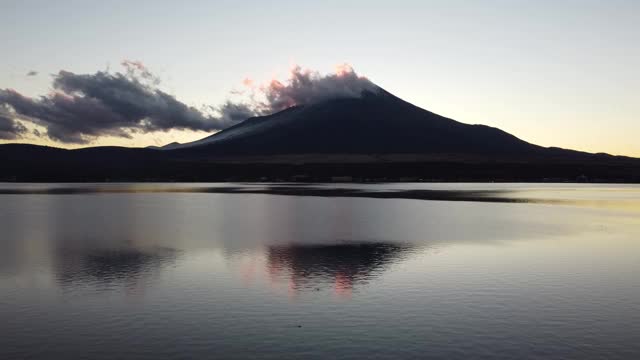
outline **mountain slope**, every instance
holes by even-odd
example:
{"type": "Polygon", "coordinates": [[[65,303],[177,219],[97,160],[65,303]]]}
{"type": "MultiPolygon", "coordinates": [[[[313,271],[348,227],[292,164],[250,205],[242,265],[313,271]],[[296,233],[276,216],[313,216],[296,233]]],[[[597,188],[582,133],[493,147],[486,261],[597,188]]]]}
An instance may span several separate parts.
{"type": "Polygon", "coordinates": [[[316,104],[294,107],[272,115],[253,118],[201,140],[174,148],[178,151],[231,155],[246,155],[328,153],[360,154],[411,153],[418,154],[433,153],[508,154],[512,155],[538,153],[542,148],[523,141],[501,130],[482,125],[468,125],[438,115],[412,105],[380,89],[378,94],[367,92],[360,98],[335,99],[316,104]]]}

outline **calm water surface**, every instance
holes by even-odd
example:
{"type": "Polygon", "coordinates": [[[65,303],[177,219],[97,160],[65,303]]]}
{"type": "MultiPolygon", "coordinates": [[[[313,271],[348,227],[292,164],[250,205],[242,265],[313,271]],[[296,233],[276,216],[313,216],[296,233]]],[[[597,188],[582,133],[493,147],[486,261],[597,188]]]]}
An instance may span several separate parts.
{"type": "Polygon", "coordinates": [[[640,186],[620,185],[408,184],[267,185],[263,184],[0,184],[0,359],[237,358],[443,358],[640,359],[640,186]]]}

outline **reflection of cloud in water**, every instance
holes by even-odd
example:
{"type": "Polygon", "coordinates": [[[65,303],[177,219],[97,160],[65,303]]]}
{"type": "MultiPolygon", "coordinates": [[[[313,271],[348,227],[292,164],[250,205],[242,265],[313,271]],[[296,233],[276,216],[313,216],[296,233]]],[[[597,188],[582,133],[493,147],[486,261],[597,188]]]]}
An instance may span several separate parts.
{"type": "Polygon", "coordinates": [[[75,287],[83,285],[110,288],[120,286],[125,286],[129,289],[136,289],[148,283],[148,278],[156,276],[159,270],[166,266],[175,262],[179,253],[175,249],[157,247],[143,250],[134,248],[108,249],[96,249],[85,252],[60,251],[56,269],[56,276],[59,283],[65,287],[75,287]]]}
{"type": "Polygon", "coordinates": [[[332,287],[336,294],[342,296],[350,296],[354,287],[365,284],[384,273],[391,265],[400,261],[406,257],[411,250],[409,246],[398,244],[376,243],[364,243],[346,244],[330,245],[305,245],[271,246],[266,249],[267,269],[268,274],[272,281],[288,281],[289,291],[296,293],[300,291],[318,291],[324,288],[332,287]]]}

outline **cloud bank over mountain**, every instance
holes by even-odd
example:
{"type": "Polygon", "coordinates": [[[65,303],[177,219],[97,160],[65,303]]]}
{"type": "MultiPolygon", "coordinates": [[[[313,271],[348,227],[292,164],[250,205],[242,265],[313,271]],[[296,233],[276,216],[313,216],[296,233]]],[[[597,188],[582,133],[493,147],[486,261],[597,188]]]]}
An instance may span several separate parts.
{"type": "Polygon", "coordinates": [[[360,97],[364,91],[377,91],[378,87],[368,79],[357,74],[350,65],[344,64],[337,67],[335,73],[323,75],[318,72],[296,66],[291,69],[287,79],[284,83],[274,79],[267,85],[258,87],[259,93],[266,99],[257,105],[262,114],[274,113],[296,105],[312,104],[336,98],[353,98],[360,97]]]}
{"type": "Polygon", "coordinates": [[[47,95],[36,98],[27,97],[12,89],[0,89],[0,139],[17,139],[28,133],[27,128],[15,119],[43,127],[47,131],[41,135],[62,143],[86,144],[100,137],[107,136],[131,138],[140,133],[175,130],[215,131],[223,129],[253,116],[269,114],[294,106],[308,104],[339,97],[358,97],[365,91],[374,91],[378,88],[365,77],[360,76],[348,65],[339,66],[335,73],[323,75],[318,72],[294,66],[285,81],[274,80],[262,85],[256,85],[250,80],[243,81],[247,89],[239,92],[247,96],[241,101],[228,100],[219,105],[208,105],[199,109],[181,102],[172,95],[160,90],[160,79],[142,63],[138,61],[125,60],[121,64],[124,70],[120,72],[98,71],[92,74],[77,74],[63,69],[53,76],[52,91],[47,95]]]}

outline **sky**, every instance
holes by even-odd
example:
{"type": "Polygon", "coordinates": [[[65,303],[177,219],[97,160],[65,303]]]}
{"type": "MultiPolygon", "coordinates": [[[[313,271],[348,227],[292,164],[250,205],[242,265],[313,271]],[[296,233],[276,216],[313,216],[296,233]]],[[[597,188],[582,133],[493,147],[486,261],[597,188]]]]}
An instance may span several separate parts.
{"type": "Polygon", "coordinates": [[[0,0],[0,42],[3,46],[0,64],[0,91],[38,100],[66,89],[65,102],[86,78],[75,75],[113,74],[127,74],[123,61],[141,65],[154,76],[146,79],[140,71],[134,79],[155,95],[187,105],[181,110],[191,130],[172,128],[155,107],[143,113],[162,118],[126,137],[116,130],[79,143],[68,137],[48,138],[44,130],[19,117],[12,120],[21,137],[0,139],[0,143],[25,142],[70,147],[101,145],[145,146],[196,140],[219,129],[201,124],[214,117],[197,115],[203,106],[219,107],[228,100],[248,95],[237,94],[247,82],[266,83],[275,78],[285,82],[294,64],[326,74],[334,72],[337,65],[348,63],[355,71],[390,92],[418,106],[462,122],[495,126],[535,144],[640,157],[640,0],[577,1],[565,0],[408,1],[330,1],[238,1],[144,1],[0,0]]]}

